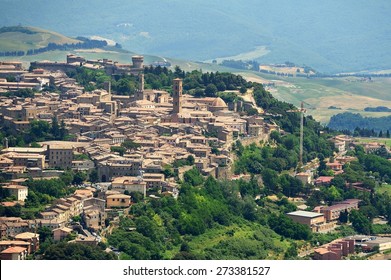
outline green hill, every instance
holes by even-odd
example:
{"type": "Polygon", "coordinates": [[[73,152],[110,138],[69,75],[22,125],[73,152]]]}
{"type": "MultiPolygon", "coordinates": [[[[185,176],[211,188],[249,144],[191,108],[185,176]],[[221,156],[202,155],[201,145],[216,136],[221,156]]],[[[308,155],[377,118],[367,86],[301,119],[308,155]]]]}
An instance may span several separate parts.
{"type": "Polygon", "coordinates": [[[46,30],[33,27],[15,26],[10,27],[4,27],[0,28],[0,52],[7,52],[22,51],[26,52],[32,49],[38,49],[46,47],[51,43],[60,45],[67,44],[74,44],[81,43],[81,41],[67,37],[58,33],[46,30]]]}

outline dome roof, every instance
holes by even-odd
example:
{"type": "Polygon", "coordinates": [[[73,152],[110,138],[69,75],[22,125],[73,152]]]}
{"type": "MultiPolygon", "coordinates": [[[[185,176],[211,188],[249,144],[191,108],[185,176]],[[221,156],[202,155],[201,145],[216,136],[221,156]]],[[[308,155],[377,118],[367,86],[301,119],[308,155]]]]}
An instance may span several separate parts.
{"type": "Polygon", "coordinates": [[[219,97],[217,97],[213,102],[211,105],[213,107],[227,107],[227,105],[224,101],[224,100],[219,97]]]}

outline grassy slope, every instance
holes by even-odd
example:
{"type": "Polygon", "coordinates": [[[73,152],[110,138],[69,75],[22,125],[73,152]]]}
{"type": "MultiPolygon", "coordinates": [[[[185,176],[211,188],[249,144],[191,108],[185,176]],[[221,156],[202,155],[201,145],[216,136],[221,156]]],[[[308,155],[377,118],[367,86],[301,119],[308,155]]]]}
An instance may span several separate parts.
{"type": "MultiPolygon", "coordinates": [[[[280,249],[280,252],[278,253],[271,250],[268,251],[268,259],[283,259],[283,252],[286,251],[290,244],[291,243],[286,240],[281,241],[281,237],[275,233],[271,230],[263,226],[254,224],[248,223],[237,225],[239,224],[233,224],[229,226],[222,226],[218,227],[208,230],[203,234],[195,237],[190,241],[188,243],[192,251],[197,254],[203,254],[206,249],[210,249],[215,246],[219,245],[220,242],[232,239],[232,238],[241,239],[249,239],[253,240],[253,237],[256,232],[261,233],[267,238],[272,240],[273,246],[280,249]],[[231,236],[226,233],[231,231],[234,232],[234,236],[231,236]]],[[[170,259],[178,253],[180,248],[179,246],[169,251],[165,251],[165,258],[170,259]]]]}
{"type": "Polygon", "coordinates": [[[391,194],[391,185],[384,185],[380,186],[376,188],[376,192],[380,193],[384,193],[387,192],[390,196],[391,194]]]}
{"type": "Polygon", "coordinates": [[[0,51],[26,51],[30,49],[36,49],[40,48],[45,47],[50,43],[63,44],[70,43],[77,43],[81,41],[74,39],[65,36],[58,33],[37,28],[33,27],[26,27],[24,28],[36,33],[30,34],[19,32],[8,32],[0,33],[0,51]]]}

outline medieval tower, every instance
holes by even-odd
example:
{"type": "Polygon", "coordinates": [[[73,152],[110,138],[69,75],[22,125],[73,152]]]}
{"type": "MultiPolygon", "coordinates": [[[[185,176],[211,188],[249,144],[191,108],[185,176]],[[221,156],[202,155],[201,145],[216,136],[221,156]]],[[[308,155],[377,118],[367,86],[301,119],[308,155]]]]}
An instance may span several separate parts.
{"type": "Polygon", "coordinates": [[[172,93],[173,99],[173,113],[176,114],[181,113],[182,103],[182,87],[183,83],[182,79],[177,78],[173,80],[173,95],[172,93]]]}

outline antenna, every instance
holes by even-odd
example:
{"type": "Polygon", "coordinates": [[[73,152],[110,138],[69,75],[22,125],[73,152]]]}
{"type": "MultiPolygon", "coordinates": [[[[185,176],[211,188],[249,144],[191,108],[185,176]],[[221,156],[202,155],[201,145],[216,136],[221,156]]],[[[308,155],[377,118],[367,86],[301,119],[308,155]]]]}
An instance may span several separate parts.
{"type": "Polygon", "coordinates": [[[300,147],[299,158],[299,162],[297,167],[298,171],[303,165],[303,148],[304,130],[304,114],[306,111],[304,108],[304,103],[302,100],[301,104],[301,108],[299,109],[293,110],[289,110],[286,112],[300,112],[300,147]]]}
{"type": "Polygon", "coordinates": [[[300,113],[301,111],[300,128],[300,155],[299,164],[300,168],[302,167],[303,163],[303,147],[304,129],[304,104],[305,103],[301,102],[301,108],[300,113]]]}

